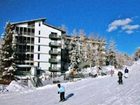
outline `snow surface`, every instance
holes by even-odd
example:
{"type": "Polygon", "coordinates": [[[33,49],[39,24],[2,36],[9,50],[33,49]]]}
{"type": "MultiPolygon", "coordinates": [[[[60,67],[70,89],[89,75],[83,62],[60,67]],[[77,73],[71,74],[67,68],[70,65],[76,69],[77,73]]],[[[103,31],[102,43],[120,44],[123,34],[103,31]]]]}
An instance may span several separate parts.
{"type": "Polygon", "coordinates": [[[22,85],[15,81],[12,81],[6,88],[7,91],[10,92],[20,91],[24,91],[28,89],[28,88],[23,85],[22,85]]]}
{"type": "Polygon", "coordinates": [[[10,93],[4,94],[0,94],[0,105],[140,105],[140,61],[137,62],[132,65],[134,66],[128,67],[130,71],[129,76],[128,78],[123,78],[124,85],[118,85],[117,81],[118,79],[117,75],[114,75],[112,78],[110,75],[97,78],[88,78],[80,80],[81,81],[64,83],[62,85],[64,86],[66,90],[66,94],[65,95],[67,99],[67,101],[63,102],[59,102],[59,94],[57,94],[57,86],[56,84],[44,86],[45,87],[36,88],[35,90],[22,92],[10,93]]]}

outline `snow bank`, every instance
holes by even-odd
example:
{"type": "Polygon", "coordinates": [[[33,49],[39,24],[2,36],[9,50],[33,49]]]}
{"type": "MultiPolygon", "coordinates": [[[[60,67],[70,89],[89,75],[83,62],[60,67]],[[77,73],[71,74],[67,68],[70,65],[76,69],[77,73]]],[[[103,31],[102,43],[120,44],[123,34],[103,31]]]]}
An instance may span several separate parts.
{"type": "Polygon", "coordinates": [[[24,91],[28,89],[28,87],[20,84],[18,82],[14,81],[12,81],[6,88],[7,91],[9,92],[13,92],[24,91]]]}
{"type": "Polygon", "coordinates": [[[101,72],[106,74],[110,74],[111,69],[115,71],[117,70],[113,67],[115,66],[105,66],[101,67],[101,69],[100,71],[96,65],[95,67],[87,68],[81,70],[81,73],[86,74],[92,73],[93,74],[100,74],[101,72]]]}

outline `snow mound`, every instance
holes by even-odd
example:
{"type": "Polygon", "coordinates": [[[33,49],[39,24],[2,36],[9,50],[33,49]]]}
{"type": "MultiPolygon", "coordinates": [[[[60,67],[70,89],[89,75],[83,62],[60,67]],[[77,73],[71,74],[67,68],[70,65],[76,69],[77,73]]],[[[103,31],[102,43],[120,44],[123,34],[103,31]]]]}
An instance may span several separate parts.
{"type": "Polygon", "coordinates": [[[27,87],[18,83],[19,82],[13,81],[6,87],[6,90],[9,92],[11,92],[23,91],[27,90],[27,87]]]}

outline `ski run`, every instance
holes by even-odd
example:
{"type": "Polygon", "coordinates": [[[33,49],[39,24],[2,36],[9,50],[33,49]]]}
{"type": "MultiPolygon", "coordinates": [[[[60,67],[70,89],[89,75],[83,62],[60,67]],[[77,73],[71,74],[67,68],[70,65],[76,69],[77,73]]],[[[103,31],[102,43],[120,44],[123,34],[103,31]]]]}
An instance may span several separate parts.
{"type": "MultiPolygon", "coordinates": [[[[112,77],[110,76],[111,75],[94,78],[88,78],[73,82],[61,83],[63,84],[60,84],[64,86],[66,91],[65,94],[67,100],[63,102],[59,102],[59,94],[57,94],[57,90],[58,90],[57,84],[49,85],[47,85],[43,87],[31,89],[20,87],[22,91],[12,92],[1,92],[0,95],[0,105],[140,105],[140,61],[136,61],[131,67],[128,67],[130,72],[129,73],[129,77],[127,78],[123,78],[123,85],[119,85],[118,82],[117,84],[118,78],[116,74],[112,77]]],[[[13,86],[12,88],[8,87],[13,90],[13,86]]],[[[16,88],[15,86],[14,89],[16,88]]]]}

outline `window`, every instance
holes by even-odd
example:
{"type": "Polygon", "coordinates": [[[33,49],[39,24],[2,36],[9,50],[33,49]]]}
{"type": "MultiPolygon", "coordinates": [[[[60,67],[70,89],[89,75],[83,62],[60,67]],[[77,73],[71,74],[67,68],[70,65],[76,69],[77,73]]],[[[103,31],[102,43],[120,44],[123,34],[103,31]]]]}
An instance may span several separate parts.
{"type": "Polygon", "coordinates": [[[52,33],[51,34],[56,35],[58,34],[54,32],[50,32],[52,33]]]}
{"type": "Polygon", "coordinates": [[[38,54],[38,59],[40,59],[40,54],[38,54]]]}
{"type": "Polygon", "coordinates": [[[31,29],[32,34],[36,31],[33,29],[31,29]]]}
{"type": "Polygon", "coordinates": [[[20,28],[20,34],[24,33],[23,32],[23,28],[21,26],[20,28]]]}
{"type": "Polygon", "coordinates": [[[38,47],[38,51],[40,51],[40,44],[38,47]]]}
{"type": "Polygon", "coordinates": [[[40,43],[40,36],[38,39],[38,43],[40,43]]]}
{"type": "Polygon", "coordinates": [[[16,32],[19,33],[19,27],[16,27],[16,32]]]}
{"type": "Polygon", "coordinates": [[[32,34],[31,33],[31,29],[29,27],[28,29],[28,35],[32,34]]]}
{"type": "Polygon", "coordinates": [[[40,67],[40,62],[38,62],[38,67],[40,67]]]}
{"type": "Polygon", "coordinates": [[[31,54],[31,60],[33,60],[33,54],[31,54]]]}
{"type": "Polygon", "coordinates": [[[34,44],[34,38],[31,38],[31,43],[34,44]]]}
{"type": "Polygon", "coordinates": [[[39,30],[39,34],[40,36],[40,32],[39,30]]]}
{"type": "Polygon", "coordinates": [[[27,28],[24,28],[24,34],[27,34],[27,28]]]}
{"type": "Polygon", "coordinates": [[[34,47],[32,45],[31,47],[31,52],[33,52],[34,51],[34,47]]]}
{"type": "Polygon", "coordinates": [[[57,64],[53,64],[51,68],[53,69],[57,69],[57,64]]]}
{"type": "Polygon", "coordinates": [[[35,26],[35,22],[28,22],[28,27],[34,27],[35,26]]]}

